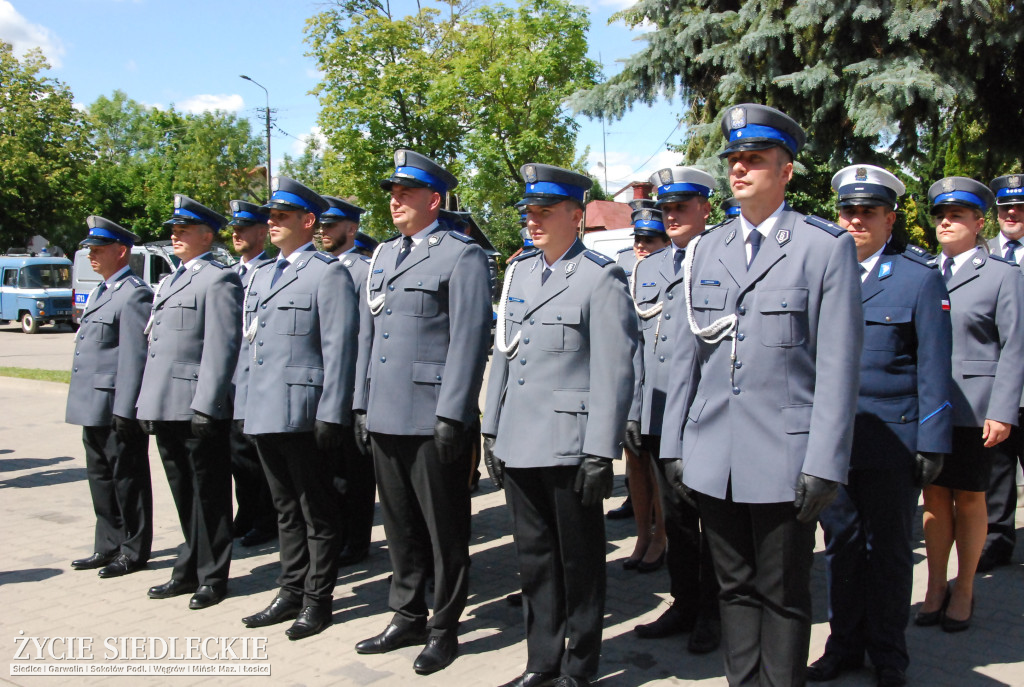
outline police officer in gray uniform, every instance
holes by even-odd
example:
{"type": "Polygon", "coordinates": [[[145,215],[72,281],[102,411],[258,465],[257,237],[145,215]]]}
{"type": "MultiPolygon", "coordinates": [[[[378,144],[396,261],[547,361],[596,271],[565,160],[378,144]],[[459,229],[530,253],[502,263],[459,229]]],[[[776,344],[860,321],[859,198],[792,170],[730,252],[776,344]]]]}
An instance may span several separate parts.
{"type": "Polygon", "coordinates": [[[147,361],[137,405],[137,418],[154,433],[185,538],[169,582],[150,588],[149,597],[159,599],[192,593],[188,608],[201,609],[218,603],[225,597],[231,557],[231,484],[229,434],[232,415],[231,380],[237,361],[241,332],[241,285],[238,273],[214,259],[210,251],[215,235],[227,220],[219,214],[185,195],[175,194],[173,216],[168,221],[174,253],[182,263],[158,285],[148,328],[150,341],[147,361]]]}
{"type": "Polygon", "coordinates": [[[457,628],[468,594],[470,512],[469,483],[473,467],[465,448],[476,413],[490,333],[491,312],[487,261],[482,249],[464,234],[440,229],[437,220],[443,196],[457,185],[455,177],[427,157],[405,149],[395,152],[396,171],[380,185],[391,194],[392,220],[402,235],[379,245],[371,261],[366,296],[373,318],[372,346],[360,348],[355,403],[358,441],[372,446],[384,526],[394,574],[388,603],[395,614],[383,633],[356,644],[359,653],[381,653],[427,640],[413,667],[420,674],[432,673],[449,665],[458,651],[457,628]],[[433,615],[427,623],[426,582],[432,565],[435,579],[433,615]]]}
{"type": "MultiPolygon", "coordinates": [[[[707,653],[716,649],[721,641],[717,598],[718,590],[706,537],[702,535],[698,510],[667,483],[664,472],[665,462],[658,460],[673,350],[678,343],[676,323],[679,319],[683,277],[682,262],[688,243],[703,231],[711,209],[708,199],[717,184],[713,176],[692,166],[660,169],[650,179],[657,191],[659,214],[671,243],[669,247],[639,262],[629,283],[641,326],[640,333],[644,354],[643,377],[638,380],[626,434],[627,443],[643,448],[654,457],[668,543],[667,556],[672,604],[653,622],[637,626],[634,631],[642,638],[658,638],[691,631],[687,646],[691,653],[707,653]]],[[[690,335],[684,330],[683,339],[689,343],[690,335]]]]}
{"type": "Polygon", "coordinates": [[[265,208],[270,214],[270,239],[281,251],[275,262],[261,266],[247,285],[245,296],[245,337],[249,339],[253,360],[250,367],[248,400],[245,411],[245,433],[254,436],[277,510],[282,572],[278,595],[266,609],[242,620],[249,627],[260,627],[296,618],[286,634],[292,641],[312,636],[330,625],[332,595],[337,575],[337,506],[332,484],[332,454],[340,449],[345,433],[350,432],[358,327],[357,300],[348,270],[333,256],[317,251],[312,241],[320,214],[328,207],[326,200],[287,176],[273,178],[272,195],[265,208]]]}
{"type": "Polygon", "coordinates": [[[832,223],[793,211],[785,204],[785,190],[805,134],[791,118],[772,108],[744,103],[727,109],[722,120],[730,184],[741,205],[741,216],[691,240],[683,264],[686,307],[678,315],[682,335],[691,330],[690,346],[683,339],[674,351],[662,437],[662,457],[670,483],[695,493],[719,580],[726,674],[730,684],[800,684],[804,683],[811,624],[810,578],[816,517],[847,476],[858,387],[858,367],[863,331],[856,249],[852,238],[832,223]]]}
{"type": "MultiPolygon", "coordinates": [[[[990,484],[986,495],[988,518],[986,543],[977,567],[977,572],[987,572],[995,567],[1009,564],[1015,546],[1016,536],[1017,482],[1017,465],[1024,465],[1024,433],[1019,429],[1024,418],[1024,397],[1022,399],[1017,425],[1013,426],[1002,450],[994,454],[990,484]]],[[[1000,233],[988,241],[989,251],[1024,268],[1024,174],[1010,174],[993,179],[988,185],[994,194],[1000,233]]]]}
{"type": "Polygon", "coordinates": [[[152,514],[152,494],[148,453],[148,439],[137,422],[135,408],[146,360],[145,324],[152,304],[152,291],[128,266],[131,248],[139,237],[115,223],[99,216],[89,216],[86,221],[90,232],[80,245],[89,247],[91,267],[104,279],[91,293],[78,332],[66,411],[66,422],[82,426],[89,484],[96,520],[93,555],[72,562],[72,567],[79,570],[100,568],[99,577],[117,577],[145,567],[150,554],[153,533],[152,514]]]}
{"type": "MultiPolygon", "coordinates": [[[[255,546],[276,538],[276,514],[255,443],[243,433],[244,415],[250,360],[251,356],[247,340],[243,336],[233,380],[233,419],[230,439],[232,476],[234,480],[237,507],[232,530],[243,547],[255,546]]],[[[258,205],[240,200],[231,200],[230,205],[232,216],[228,224],[233,228],[232,238],[235,250],[239,253],[239,261],[233,268],[238,274],[244,287],[256,268],[271,259],[263,248],[269,229],[267,225],[269,218],[258,205]]]]}
{"type": "Polygon", "coordinates": [[[607,257],[586,249],[576,236],[591,178],[550,165],[526,164],[521,170],[526,184],[525,203],[536,250],[525,252],[508,266],[499,311],[482,431],[485,436],[485,459],[492,481],[504,486],[511,511],[522,584],[528,655],[525,673],[507,683],[507,687],[565,686],[587,685],[598,669],[605,597],[605,540],[602,500],[612,493],[612,459],[622,456],[622,436],[634,384],[633,356],[637,348],[637,326],[623,271],[607,257]]]}
{"type": "MultiPolygon", "coordinates": [[[[334,453],[335,475],[335,487],[340,496],[339,549],[338,563],[342,566],[352,565],[365,559],[368,555],[375,506],[376,484],[373,470],[372,455],[359,449],[353,432],[346,432],[341,450],[334,453]]],[[[323,244],[325,251],[337,257],[350,272],[359,304],[359,334],[363,347],[370,347],[372,333],[372,317],[363,296],[369,268],[369,258],[360,252],[366,244],[376,247],[376,241],[358,231],[359,221],[364,209],[342,199],[326,195],[322,198],[330,205],[320,217],[323,244]]]]}

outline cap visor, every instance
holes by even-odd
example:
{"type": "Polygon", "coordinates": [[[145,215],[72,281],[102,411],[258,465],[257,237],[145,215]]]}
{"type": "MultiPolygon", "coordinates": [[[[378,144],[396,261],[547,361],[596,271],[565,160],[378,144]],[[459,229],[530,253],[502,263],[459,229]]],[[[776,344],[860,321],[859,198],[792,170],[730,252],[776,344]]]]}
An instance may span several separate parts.
{"type": "Polygon", "coordinates": [[[409,177],[404,177],[392,176],[392,177],[385,179],[380,182],[380,186],[383,190],[390,191],[393,185],[397,184],[398,185],[410,188],[425,188],[429,187],[429,184],[409,177]]]}
{"type": "Polygon", "coordinates": [[[520,207],[531,206],[550,206],[569,200],[575,200],[566,196],[526,196],[516,205],[520,207]]]}
{"type": "Polygon", "coordinates": [[[634,236],[661,237],[667,237],[667,234],[664,232],[644,229],[635,230],[632,234],[634,236]]]}
{"type": "Polygon", "coordinates": [[[705,199],[708,199],[702,194],[694,192],[670,192],[658,196],[656,203],[656,207],[665,203],[686,201],[691,198],[698,197],[705,199]]]}
{"type": "Polygon", "coordinates": [[[739,139],[730,143],[719,155],[720,159],[734,152],[764,150],[775,147],[783,148],[792,154],[788,147],[780,141],[773,139],[751,137],[753,138],[739,139]]]}
{"type": "Polygon", "coordinates": [[[110,245],[118,242],[116,240],[97,237],[88,237],[79,242],[79,246],[95,246],[110,245]]]}
{"type": "Polygon", "coordinates": [[[851,196],[840,199],[837,203],[837,207],[850,207],[855,206],[870,207],[881,206],[892,207],[892,202],[874,197],[861,197],[851,196]]]}
{"type": "Polygon", "coordinates": [[[277,200],[273,200],[260,207],[261,210],[268,211],[273,210],[310,212],[308,209],[302,206],[277,200]]]}
{"type": "Polygon", "coordinates": [[[242,219],[233,219],[228,222],[228,226],[236,226],[244,228],[247,227],[254,226],[261,223],[252,220],[242,219]]]}
{"type": "Polygon", "coordinates": [[[1019,196],[1006,196],[999,198],[997,198],[996,203],[997,206],[1004,206],[1013,205],[1024,204],[1024,194],[1019,196]]]}

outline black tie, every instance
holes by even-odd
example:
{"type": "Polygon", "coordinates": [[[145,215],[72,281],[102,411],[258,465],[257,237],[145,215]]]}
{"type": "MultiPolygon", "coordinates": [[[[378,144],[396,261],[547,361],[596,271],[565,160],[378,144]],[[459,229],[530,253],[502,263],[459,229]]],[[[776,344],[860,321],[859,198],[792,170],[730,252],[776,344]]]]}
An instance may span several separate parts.
{"type": "Polygon", "coordinates": [[[748,239],[750,247],[750,259],[747,265],[748,271],[750,266],[753,262],[759,250],[762,238],[761,233],[755,229],[750,232],[748,239]]]}
{"type": "Polygon", "coordinates": [[[1017,240],[1010,240],[1006,242],[1005,247],[1004,259],[1008,260],[1016,264],[1015,255],[1015,251],[1022,244],[1017,240]]]}
{"type": "Polygon", "coordinates": [[[176,281],[187,271],[185,264],[183,262],[175,272],[174,276],[171,282],[172,287],[176,281]]]}
{"type": "Polygon", "coordinates": [[[396,268],[402,264],[402,263],[412,250],[412,238],[408,236],[404,236],[402,245],[396,261],[396,268]]]}
{"type": "Polygon", "coordinates": [[[674,273],[678,274],[680,270],[682,261],[684,256],[684,251],[677,249],[674,254],[673,259],[673,265],[674,273]]]}
{"type": "Polygon", "coordinates": [[[549,267],[545,266],[544,270],[542,272],[542,285],[545,284],[549,276],[551,275],[552,271],[549,267]]]}
{"type": "Polygon", "coordinates": [[[280,259],[277,263],[275,272],[272,278],[271,287],[272,289],[289,264],[288,260],[284,259],[280,259]]]}
{"type": "Polygon", "coordinates": [[[953,277],[953,273],[952,269],[954,262],[954,258],[950,257],[947,257],[943,264],[943,268],[942,272],[944,280],[947,284],[950,282],[953,277]]]}
{"type": "Polygon", "coordinates": [[[105,281],[101,282],[97,289],[95,296],[97,298],[104,293],[107,289],[107,285],[105,281]]]}
{"type": "Polygon", "coordinates": [[[244,277],[248,270],[248,269],[247,265],[243,264],[240,263],[238,270],[238,273],[240,277],[244,277]]]}

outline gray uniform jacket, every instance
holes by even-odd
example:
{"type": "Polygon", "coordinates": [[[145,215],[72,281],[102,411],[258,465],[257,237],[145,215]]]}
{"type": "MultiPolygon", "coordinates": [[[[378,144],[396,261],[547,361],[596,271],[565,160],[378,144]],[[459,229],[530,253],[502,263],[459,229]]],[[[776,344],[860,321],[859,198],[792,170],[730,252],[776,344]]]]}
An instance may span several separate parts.
{"type": "Polygon", "coordinates": [[[245,411],[245,433],[254,435],[293,432],[312,432],[316,420],[345,425],[351,425],[352,394],[357,352],[358,306],[349,271],[333,256],[310,249],[289,255],[290,264],[271,288],[277,261],[261,266],[250,283],[245,298],[245,332],[252,335],[248,398],[245,411]]]}
{"type": "MultiPolygon", "coordinates": [[[[999,245],[999,237],[997,236],[989,240],[988,243],[989,251],[994,255],[1001,255],[1001,249],[999,245]]],[[[1024,392],[1022,392],[1022,396],[1019,407],[1024,408],[1024,392]]],[[[1024,262],[1017,265],[1024,273],[1024,262]]]]}
{"type": "MultiPolygon", "coordinates": [[[[351,251],[338,256],[343,265],[349,270],[353,283],[358,303],[358,351],[368,354],[372,345],[373,327],[373,318],[365,295],[365,291],[369,270],[370,258],[351,251]]],[[[357,358],[357,370],[361,369],[357,358]]]]}
{"type": "Polygon", "coordinates": [[[145,366],[147,342],[144,332],[154,293],[144,281],[129,271],[123,274],[113,286],[99,295],[89,298],[87,310],[83,314],[77,337],[66,410],[66,422],[83,426],[111,426],[113,415],[133,419],[145,366]]]}
{"type": "MultiPolygon", "coordinates": [[[[247,388],[251,354],[248,339],[243,335],[240,340],[240,347],[237,364],[232,378],[233,390],[233,419],[238,420],[243,419],[247,394],[247,388]]],[[[264,252],[248,263],[246,274],[240,276],[243,286],[247,286],[255,275],[256,268],[268,262],[273,262],[273,258],[268,258],[264,252]]],[[[236,265],[232,268],[238,273],[240,266],[236,265]]]]}
{"type": "Polygon", "coordinates": [[[633,358],[638,345],[636,318],[622,269],[605,256],[585,249],[577,240],[543,285],[540,281],[545,262],[539,250],[523,254],[509,265],[516,267],[503,304],[506,339],[512,342],[518,333],[520,341],[511,359],[496,346],[492,358],[482,429],[483,434],[496,436],[494,454],[512,468],[577,465],[586,454],[610,459],[621,457],[623,433],[634,385],[633,358]]]}
{"type": "Polygon", "coordinates": [[[953,390],[952,395],[954,426],[979,427],[988,419],[1016,425],[1024,384],[1024,277],[1017,267],[997,256],[977,251],[973,258],[959,268],[947,285],[950,297],[953,338],[952,358],[953,390]]]}
{"type": "Polygon", "coordinates": [[[682,288],[683,273],[675,274],[673,267],[673,250],[669,247],[651,254],[636,264],[632,278],[634,300],[638,314],[643,359],[642,376],[637,379],[633,406],[630,412],[630,420],[640,420],[643,434],[661,435],[671,361],[671,352],[676,343],[677,332],[673,326],[673,305],[677,295],[682,299],[682,288]],[[660,303],[661,311],[656,312],[660,303]]]}
{"type": "Polygon", "coordinates": [[[154,299],[148,356],[138,403],[138,419],[160,421],[189,421],[196,411],[217,419],[231,419],[231,380],[237,362],[242,322],[241,312],[242,290],[238,273],[205,254],[172,285],[174,272],[159,283],[154,299]]]}
{"type": "MultiPolygon", "coordinates": [[[[736,315],[736,330],[715,345],[691,335],[688,346],[681,339],[673,354],[662,439],[662,457],[684,459],[684,483],[699,492],[724,499],[731,479],[732,499],[742,503],[777,503],[793,501],[800,472],[843,483],[847,477],[858,391],[859,364],[864,330],[858,262],[853,238],[835,225],[815,217],[806,217],[786,208],[747,271],[743,234],[737,219],[699,236],[699,246],[688,245],[693,258],[691,285],[693,318],[700,329],[727,315],[736,315]]],[[[672,310],[675,327],[689,328],[684,299],[676,298],[672,310]]]]}
{"type": "Polygon", "coordinates": [[[402,242],[396,238],[380,244],[375,253],[366,296],[371,308],[373,326],[369,344],[360,350],[354,409],[366,411],[367,427],[372,432],[395,435],[431,436],[438,416],[469,424],[478,417],[478,400],[487,354],[492,314],[487,260],[481,248],[464,234],[437,229],[416,246],[397,269],[395,265],[402,242]]]}

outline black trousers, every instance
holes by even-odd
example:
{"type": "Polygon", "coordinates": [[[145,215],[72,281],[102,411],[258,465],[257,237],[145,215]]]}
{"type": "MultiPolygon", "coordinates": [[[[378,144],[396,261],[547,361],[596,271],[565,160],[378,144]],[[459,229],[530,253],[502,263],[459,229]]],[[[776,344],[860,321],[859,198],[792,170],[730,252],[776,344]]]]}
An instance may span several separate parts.
{"type": "Polygon", "coordinates": [[[513,527],[521,578],[528,653],[526,672],[543,672],[589,678],[597,673],[599,663],[606,587],[605,532],[602,502],[585,508],[574,488],[578,466],[557,466],[536,468],[508,468],[505,474],[505,493],[513,518],[513,527]]]}
{"type": "Polygon", "coordinates": [[[338,540],[336,526],[338,515],[337,499],[332,487],[332,468],[330,458],[318,448],[312,432],[256,435],[256,442],[277,513],[281,565],[282,569],[278,581],[283,596],[293,601],[302,601],[304,606],[330,604],[337,577],[338,540]]]}
{"type": "Polygon", "coordinates": [[[213,436],[201,439],[194,436],[188,421],[163,421],[155,423],[157,444],[185,539],[173,568],[172,578],[182,582],[190,582],[219,587],[227,584],[232,550],[231,514],[232,507],[229,444],[229,420],[216,421],[217,431],[213,436]]]}
{"type": "Polygon", "coordinates": [[[340,501],[339,540],[341,548],[347,547],[353,552],[366,551],[370,546],[376,496],[376,483],[372,452],[368,455],[361,454],[356,445],[354,431],[351,427],[346,433],[342,447],[332,455],[334,474],[334,487],[340,501]]]}
{"type": "MultiPolygon", "coordinates": [[[[986,494],[988,517],[988,530],[985,547],[985,551],[996,558],[1009,558],[1013,552],[1016,538],[1016,523],[1017,492],[1016,475],[1018,462],[1024,467],[1024,432],[1019,425],[1011,427],[1009,438],[991,449],[992,465],[990,484],[986,494]]],[[[1024,411],[1019,414],[1019,422],[1024,422],[1024,411]]]]}
{"type": "Polygon", "coordinates": [[[372,433],[371,439],[383,521],[393,572],[388,606],[396,613],[392,622],[402,627],[423,623],[427,616],[426,583],[432,568],[434,577],[433,614],[427,625],[434,636],[456,631],[467,600],[469,580],[470,495],[468,486],[471,467],[469,459],[446,465],[440,463],[432,436],[401,436],[372,433]]]}
{"type": "Polygon", "coordinates": [[[252,529],[268,533],[276,531],[276,513],[265,473],[260,460],[258,451],[253,441],[242,433],[239,426],[241,422],[232,422],[230,436],[231,466],[237,509],[234,517],[233,534],[240,537],[252,529]]]}
{"type": "Polygon", "coordinates": [[[698,502],[712,554],[720,588],[720,609],[723,632],[726,677],[730,685],[804,686],[811,625],[810,573],[813,559],[815,523],[801,524],[796,519],[796,510],[791,502],[763,504],[735,503],[728,494],[725,500],[698,494],[698,502]]]}
{"type": "Polygon", "coordinates": [[[848,485],[840,485],[837,497],[818,517],[825,532],[830,631],[825,651],[853,659],[862,659],[866,650],[875,668],[892,667],[905,671],[909,663],[905,632],[909,620],[913,577],[913,525],[920,489],[913,484],[913,462],[908,459],[897,469],[850,469],[848,485]]]}
{"type": "Polygon", "coordinates": [[[96,520],[93,551],[106,554],[120,552],[133,561],[146,562],[150,558],[153,535],[152,486],[148,451],[149,437],[144,435],[128,442],[121,441],[111,427],[83,427],[83,442],[86,458],[88,479],[96,520]]]}
{"type": "Polygon", "coordinates": [[[666,563],[670,580],[670,593],[673,598],[673,607],[687,621],[694,620],[698,617],[717,617],[719,590],[707,537],[702,534],[700,518],[698,510],[686,502],[668,483],[664,471],[664,464],[660,459],[660,437],[655,435],[643,435],[643,446],[650,454],[655,466],[668,544],[666,563]]]}

